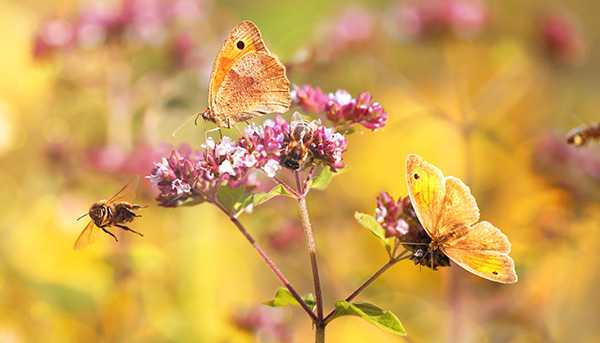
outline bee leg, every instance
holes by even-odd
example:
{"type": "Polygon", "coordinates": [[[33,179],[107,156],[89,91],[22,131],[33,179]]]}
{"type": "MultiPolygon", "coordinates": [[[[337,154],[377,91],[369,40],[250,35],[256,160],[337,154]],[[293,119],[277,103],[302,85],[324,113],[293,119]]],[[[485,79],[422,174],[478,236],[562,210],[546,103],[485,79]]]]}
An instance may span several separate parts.
{"type": "Polygon", "coordinates": [[[100,227],[102,230],[114,238],[115,241],[118,242],[118,240],[116,236],[111,232],[104,227],[100,227]]]}
{"type": "Polygon", "coordinates": [[[124,230],[132,232],[137,234],[141,236],[142,238],[143,236],[143,234],[128,227],[124,225],[118,224],[116,224],[114,225],[124,230]]]}

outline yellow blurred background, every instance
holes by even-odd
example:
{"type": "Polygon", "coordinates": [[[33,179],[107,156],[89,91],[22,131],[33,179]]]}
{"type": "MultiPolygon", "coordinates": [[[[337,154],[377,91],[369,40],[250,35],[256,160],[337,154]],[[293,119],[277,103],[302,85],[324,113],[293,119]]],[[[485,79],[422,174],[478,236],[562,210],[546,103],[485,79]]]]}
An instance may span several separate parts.
{"type": "MultiPolygon", "coordinates": [[[[386,127],[376,132],[360,131],[350,137],[345,170],[325,192],[311,192],[309,204],[319,252],[326,310],[349,293],[386,261],[385,250],[352,219],[355,211],[374,213],[376,194],[386,190],[396,197],[405,195],[404,160],[407,153],[417,153],[441,168],[469,183],[485,218],[509,235],[520,281],[514,285],[498,285],[448,267],[435,272],[403,262],[388,272],[358,298],[386,306],[400,318],[410,336],[399,339],[355,317],[338,318],[326,331],[329,342],[443,342],[593,342],[599,340],[600,301],[595,291],[600,280],[600,148],[597,143],[581,148],[566,146],[563,137],[573,127],[599,121],[600,52],[594,44],[600,38],[599,5],[589,1],[446,1],[459,7],[454,14],[442,11],[424,19],[418,16],[418,1],[178,1],[169,19],[160,18],[161,10],[145,11],[127,32],[97,32],[104,12],[135,1],[3,1],[0,5],[0,40],[4,45],[0,59],[0,174],[2,178],[0,229],[0,342],[75,342],[88,341],[155,342],[189,341],[204,342],[311,342],[311,323],[299,308],[269,309],[261,307],[280,284],[226,217],[209,205],[174,209],[156,207],[149,184],[141,184],[137,201],[148,205],[136,226],[146,237],[121,235],[118,245],[101,232],[87,249],[75,252],[71,245],[85,224],[74,220],[95,201],[108,197],[135,175],[148,175],[153,162],[165,153],[165,145],[201,145],[206,127],[187,124],[173,137],[172,132],[206,105],[206,86],[212,61],[229,29],[244,18],[257,22],[270,49],[290,66],[287,74],[293,84],[313,84],[328,92],[345,88],[353,94],[368,90],[390,115],[386,127]],[[88,18],[84,42],[76,46],[68,36],[68,25],[82,25],[88,18]],[[271,327],[259,331],[243,326],[244,316],[264,316],[271,327]]],[[[282,247],[274,242],[279,229],[299,222],[294,202],[284,198],[271,201],[241,219],[303,294],[313,290],[309,262],[301,235],[282,247]]],[[[143,12],[161,1],[136,1],[143,12]]]]}

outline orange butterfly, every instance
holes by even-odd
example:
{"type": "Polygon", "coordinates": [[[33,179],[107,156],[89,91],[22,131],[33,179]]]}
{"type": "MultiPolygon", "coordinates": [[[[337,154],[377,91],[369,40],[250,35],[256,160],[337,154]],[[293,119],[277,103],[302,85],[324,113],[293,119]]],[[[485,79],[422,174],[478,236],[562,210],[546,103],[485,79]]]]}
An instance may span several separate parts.
{"type": "Polygon", "coordinates": [[[209,86],[208,107],[200,116],[205,119],[216,123],[218,127],[229,128],[236,122],[248,120],[266,114],[276,112],[285,112],[289,109],[291,101],[290,94],[290,85],[284,65],[267,49],[257,26],[252,21],[244,21],[233,28],[214,62],[209,86]]]}
{"type": "Polygon", "coordinates": [[[490,223],[486,221],[479,222],[480,214],[476,201],[469,189],[460,179],[450,176],[445,177],[439,169],[416,155],[408,155],[406,163],[406,176],[409,196],[419,220],[432,240],[429,246],[429,251],[433,253],[440,251],[446,255],[455,263],[472,273],[489,280],[504,283],[515,283],[518,279],[515,269],[513,259],[509,256],[511,245],[506,235],[490,223]]]}

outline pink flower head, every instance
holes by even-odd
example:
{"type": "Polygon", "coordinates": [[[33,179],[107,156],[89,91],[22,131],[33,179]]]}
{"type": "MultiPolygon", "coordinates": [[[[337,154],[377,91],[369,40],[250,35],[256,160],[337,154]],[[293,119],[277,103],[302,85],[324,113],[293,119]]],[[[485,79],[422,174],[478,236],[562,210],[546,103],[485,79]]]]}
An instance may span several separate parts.
{"type": "Polygon", "coordinates": [[[402,217],[404,213],[403,201],[401,197],[396,201],[386,192],[381,192],[377,198],[376,219],[385,230],[386,232],[386,237],[399,237],[408,233],[409,226],[406,220],[402,217]]]}
{"type": "Polygon", "coordinates": [[[337,125],[347,125],[357,123],[371,130],[375,130],[384,127],[387,121],[387,114],[383,108],[378,102],[374,102],[371,95],[367,92],[363,92],[356,98],[352,98],[349,93],[342,91],[338,91],[330,96],[326,107],[328,119],[337,125]]]}
{"type": "Polygon", "coordinates": [[[207,185],[211,182],[201,177],[206,175],[201,175],[204,171],[197,166],[203,157],[201,153],[191,151],[190,149],[182,148],[181,149],[172,151],[168,158],[163,157],[160,161],[155,163],[150,176],[147,177],[158,189],[160,193],[157,199],[160,204],[164,206],[175,206],[180,203],[195,195],[206,197],[208,193],[203,191],[202,187],[207,188],[211,188],[216,185],[207,185]],[[196,193],[197,189],[202,191],[196,193]]]}
{"type": "Polygon", "coordinates": [[[381,192],[377,198],[377,205],[375,213],[375,217],[377,221],[384,228],[386,237],[395,237],[399,242],[403,242],[408,244],[403,244],[404,248],[414,253],[411,259],[417,264],[435,269],[441,266],[449,266],[450,262],[447,256],[440,251],[431,252],[427,249],[431,239],[420,223],[408,196],[395,200],[386,192],[381,192]]]}
{"type": "Polygon", "coordinates": [[[303,85],[301,86],[295,86],[292,92],[292,101],[294,104],[299,106],[306,112],[317,114],[325,112],[326,106],[329,101],[329,97],[324,93],[323,93],[319,87],[313,87],[309,85],[303,85]]]}
{"type": "Polygon", "coordinates": [[[332,129],[321,125],[317,127],[313,132],[312,143],[310,149],[315,159],[321,160],[330,167],[334,171],[344,168],[343,154],[347,148],[347,141],[345,137],[332,129]]]}

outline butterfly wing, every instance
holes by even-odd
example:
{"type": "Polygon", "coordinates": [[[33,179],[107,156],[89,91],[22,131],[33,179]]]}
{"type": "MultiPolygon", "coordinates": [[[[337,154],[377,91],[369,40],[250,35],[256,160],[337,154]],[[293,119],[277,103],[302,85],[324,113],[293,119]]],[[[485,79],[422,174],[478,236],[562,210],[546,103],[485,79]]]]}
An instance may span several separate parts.
{"type": "Polygon", "coordinates": [[[436,167],[415,155],[409,155],[407,162],[407,182],[410,199],[420,222],[431,237],[442,242],[442,250],[451,260],[472,273],[487,279],[503,283],[513,283],[517,281],[517,277],[512,259],[508,254],[510,250],[510,244],[506,236],[497,228],[488,222],[482,222],[472,225],[479,220],[480,214],[476,201],[469,189],[460,179],[453,177],[444,177],[443,173],[436,167]]]}
{"type": "Polygon", "coordinates": [[[515,283],[518,279],[515,269],[513,259],[508,255],[511,249],[511,245],[506,235],[490,223],[483,221],[471,227],[470,227],[466,234],[453,240],[446,242],[441,250],[454,262],[474,274],[489,280],[504,283],[515,283]]]}
{"type": "Polygon", "coordinates": [[[212,110],[217,122],[221,120],[225,122],[236,122],[249,119],[269,113],[278,112],[286,112],[289,108],[291,101],[289,89],[289,82],[286,76],[285,68],[274,56],[262,53],[252,53],[246,55],[234,63],[219,88],[215,97],[212,110]]]}
{"type": "Polygon", "coordinates": [[[78,237],[75,242],[74,245],[74,250],[78,250],[87,245],[93,242],[94,236],[94,226],[95,228],[94,222],[90,220],[78,237]]]}
{"type": "Polygon", "coordinates": [[[438,230],[438,225],[446,191],[444,180],[444,176],[438,168],[427,162],[417,155],[412,154],[407,157],[406,164],[406,177],[409,196],[414,209],[420,222],[431,238],[440,237],[441,233],[438,230]]]}

